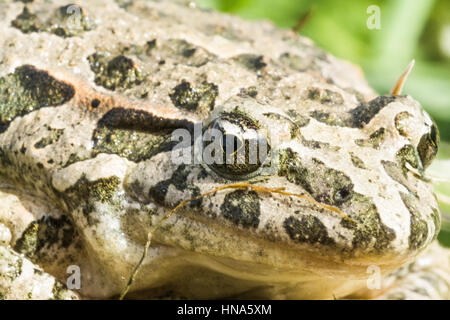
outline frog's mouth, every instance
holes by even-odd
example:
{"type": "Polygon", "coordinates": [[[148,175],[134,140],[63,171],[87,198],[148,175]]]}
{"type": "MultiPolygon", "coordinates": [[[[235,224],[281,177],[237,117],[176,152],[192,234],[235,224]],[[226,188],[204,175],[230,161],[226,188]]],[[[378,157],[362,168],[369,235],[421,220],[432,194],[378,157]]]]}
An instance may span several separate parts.
{"type": "MultiPolygon", "coordinates": [[[[408,256],[402,259],[394,255],[356,257],[345,259],[339,252],[328,249],[308,248],[288,245],[286,242],[267,239],[245,230],[233,228],[220,223],[212,223],[192,212],[176,212],[155,231],[151,247],[167,249],[173,255],[170,263],[165,262],[164,268],[171,279],[159,290],[170,290],[198,298],[213,297],[265,298],[274,296],[294,298],[325,298],[342,297],[364,286],[369,276],[367,269],[375,264],[383,274],[389,273],[409,261],[408,256]]],[[[156,272],[149,264],[152,272],[156,272]]]]}

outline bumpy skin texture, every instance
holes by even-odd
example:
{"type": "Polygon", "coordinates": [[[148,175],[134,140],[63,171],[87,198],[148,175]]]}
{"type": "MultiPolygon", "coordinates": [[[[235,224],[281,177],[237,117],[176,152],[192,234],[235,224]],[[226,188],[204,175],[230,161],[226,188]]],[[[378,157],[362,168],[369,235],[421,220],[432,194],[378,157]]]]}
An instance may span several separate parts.
{"type": "MultiPolygon", "coordinates": [[[[128,297],[151,298],[323,298],[344,297],[365,287],[368,266],[378,266],[384,276],[410,262],[436,239],[440,223],[438,205],[423,171],[435,154],[433,124],[419,104],[409,96],[375,96],[357,68],[326,53],[305,38],[263,22],[253,23],[181,3],[156,1],[77,1],[83,10],[63,2],[35,0],[29,4],[8,0],[0,2],[0,113],[1,232],[3,245],[0,266],[22,253],[25,263],[38,265],[64,284],[70,264],[80,266],[82,277],[80,295],[86,298],[106,298],[118,296],[143,250],[147,233],[179,202],[233,182],[233,177],[220,175],[204,164],[179,164],[172,156],[171,132],[182,127],[192,131],[197,123],[206,126],[217,117],[248,117],[270,141],[271,152],[270,163],[245,181],[272,188],[285,187],[288,191],[305,194],[319,202],[341,209],[350,219],[303,199],[248,190],[226,190],[194,201],[154,229],[152,245],[128,297]],[[75,24],[65,12],[79,14],[75,24]]],[[[23,286],[13,286],[16,277],[0,276],[0,295],[5,298],[35,297],[29,293],[40,281],[37,274],[23,286]]],[[[447,286],[440,298],[448,294],[448,258],[440,283],[447,286]]],[[[14,275],[24,272],[18,263],[14,275]]]]}

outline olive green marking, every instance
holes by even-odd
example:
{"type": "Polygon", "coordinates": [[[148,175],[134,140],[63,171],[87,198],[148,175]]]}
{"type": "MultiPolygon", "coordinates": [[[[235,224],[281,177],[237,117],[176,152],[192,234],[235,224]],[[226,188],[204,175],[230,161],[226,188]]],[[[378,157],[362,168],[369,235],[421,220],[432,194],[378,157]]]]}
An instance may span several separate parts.
{"type": "MultiPolygon", "coordinates": [[[[165,198],[168,191],[170,185],[172,185],[178,190],[183,192],[187,190],[191,192],[193,198],[194,197],[200,195],[200,189],[194,185],[188,182],[188,175],[192,173],[192,168],[183,164],[178,166],[169,179],[161,181],[157,183],[149,189],[149,194],[158,204],[165,205],[165,198]]],[[[198,200],[191,201],[189,205],[192,207],[198,207],[202,204],[202,199],[196,199],[198,200]]]]}
{"type": "Polygon", "coordinates": [[[43,24],[37,16],[29,11],[29,9],[25,6],[21,14],[18,15],[11,23],[12,26],[22,31],[22,32],[28,34],[26,33],[38,32],[43,28],[43,24]]]}
{"type": "Polygon", "coordinates": [[[312,215],[303,215],[298,218],[293,216],[288,218],[284,221],[283,225],[287,233],[291,239],[297,242],[302,243],[306,243],[314,245],[319,244],[329,246],[335,245],[335,242],[333,238],[329,237],[326,226],[320,221],[320,219],[312,215]]]}
{"type": "Polygon", "coordinates": [[[43,252],[43,250],[50,251],[51,246],[58,245],[58,247],[67,248],[72,244],[74,237],[75,231],[72,225],[66,216],[57,219],[52,217],[44,217],[36,221],[31,222],[22,234],[20,238],[15,242],[14,250],[25,255],[26,256],[31,259],[37,258],[41,260],[44,258],[50,259],[52,257],[46,257],[43,252]]]}
{"type": "Polygon", "coordinates": [[[332,126],[336,126],[343,127],[347,126],[347,122],[345,118],[346,114],[333,113],[325,111],[319,110],[315,110],[310,113],[311,117],[318,121],[326,124],[332,126]]]}
{"type": "Polygon", "coordinates": [[[172,102],[176,107],[188,110],[189,111],[196,111],[197,109],[204,110],[213,110],[215,105],[215,101],[219,93],[218,86],[212,83],[204,82],[199,85],[193,88],[190,83],[182,79],[182,82],[173,88],[169,95],[172,102]]]}
{"type": "Polygon", "coordinates": [[[61,105],[72,99],[75,92],[73,87],[50,76],[47,72],[39,70],[32,66],[28,65],[24,65],[15,69],[15,72],[4,77],[0,78],[0,133],[6,131],[10,124],[16,117],[23,116],[44,107],[55,106],[61,105]]]}
{"type": "Polygon", "coordinates": [[[319,110],[312,111],[309,115],[318,121],[333,126],[347,127],[354,128],[363,128],[367,124],[386,106],[397,98],[397,96],[380,96],[368,102],[363,102],[355,108],[347,112],[335,112],[319,110]]]}
{"type": "Polygon", "coordinates": [[[411,145],[406,145],[399,149],[396,153],[396,159],[402,168],[403,172],[406,177],[408,170],[408,169],[406,165],[408,162],[414,169],[419,169],[419,157],[415,148],[411,145]]]}
{"type": "Polygon", "coordinates": [[[267,66],[266,62],[264,62],[264,57],[260,55],[248,54],[242,54],[232,58],[235,61],[244,66],[248,69],[256,72],[267,66]]]}
{"type": "Polygon", "coordinates": [[[322,104],[337,105],[341,105],[345,102],[341,94],[330,90],[329,89],[313,88],[309,88],[307,91],[307,98],[311,100],[317,101],[322,104]]]}
{"type": "Polygon", "coordinates": [[[351,199],[353,192],[353,184],[350,178],[340,171],[328,167],[322,162],[316,159],[306,162],[302,162],[299,155],[289,148],[284,150],[280,151],[279,166],[278,175],[285,176],[287,180],[303,187],[316,201],[332,205],[339,205],[351,199]]]}
{"type": "Polygon", "coordinates": [[[92,151],[92,157],[95,157],[96,155],[101,153],[116,154],[129,160],[135,162],[143,161],[151,158],[160,152],[169,151],[171,150],[175,143],[171,139],[170,135],[155,135],[143,132],[132,131],[124,129],[113,129],[103,126],[96,129],[93,134],[94,147],[92,151]]]}
{"type": "MultiPolygon", "coordinates": [[[[306,147],[313,149],[330,149],[335,151],[339,151],[340,149],[341,148],[337,146],[333,146],[326,142],[317,141],[313,140],[307,140],[302,137],[301,138],[301,143],[306,147]]],[[[291,136],[292,138],[292,133],[291,136]]]]}
{"type": "Polygon", "coordinates": [[[346,204],[340,208],[349,216],[350,219],[344,219],[340,222],[342,226],[353,231],[352,248],[358,248],[371,251],[382,252],[387,248],[396,237],[395,231],[391,228],[382,223],[377,207],[370,198],[361,194],[355,192],[346,204]]]}
{"type": "Polygon", "coordinates": [[[215,55],[203,48],[195,45],[183,39],[170,39],[160,45],[160,56],[169,57],[174,59],[174,60],[189,66],[200,67],[215,59],[217,55],[215,55]]]}
{"type": "Polygon", "coordinates": [[[310,118],[301,114],[297,111],[293,109],[291,109],[287,111],[287,115],[292,119],[293,119],[297,126],[299,127],[303,127],[308,125],[310,121],[310,118]]]}
{"type": "Polygon", "coordinates": [[[131,161],[138,162],[149,159],[159,153],[170,151],[178,142],[171,140],[171,132],[177,128],[184,128],[191,129],[193,123],[183,120],[174,120],[159,118],[145,111],[119,108],[114,108],[107,113],[99,120],[97,128],[94,130],[92,139],[94,144],[92,152],[92,157],[100,153],[116,154],[126,158],[131,161]]]}
{"type": "Polygon", "coordinates": [[[105,203],[107,202],[111,202],[112,199],[121,182],[120,178],[116,176],[113,176],[92,181],[89,181],[84,174],[82,176],[75,184],[64,191],[68,196],[77,200],[84,199],[91,199],[105,203]]]}
{"type": "Polygon", "coordinates": [[[412,118],[412,116],[409,112],[405,111],[404,111],[402,112],[401,112],[396,115],[394,120],[395,126],[400,135],[407,137],[408,136],[407,129],[407,122],[409,118],[412,118]]]}
{"type": "Polygon", "coordinates": [[[421,160],[423,167],[426,168],[431,164],[433,160],[436,156],[438,150],[440,139],[438,128],[434,122],[428,133],[423,135],[418,143],[417,150],[421,160]]]}
{"type": "Polygon", "coordinates": [[[96,52],[87,58],[89,62],[91,69],[95,74],[95,83],[109,90],[124,89],[128,89],[133,87],[142,83],[146,78],[142,71],[138,68],[133,60],[123,55],[120,55],[112,57],[108,52],[96,52]]]}
{"type": "Polygon", "coordinates": [[[393,230],[382,223],[377,208],[371,199],[353,191],[353,184],[350,178],[340,171],[326,167],[324,163],[316,159],[304,163],[300,160],[299,155],[288,148],[280,152],[279,175],[284,176],[291,182],[301,186],[318,202],[339,207],[344,212],[351,218],[349,219],[343,219],[341,223],[344,227],[353,230],[354,234],[353,243],[353,248],[358,248],[381,251],[387,247],[395,238],[395,234],[393,230]]]}
{"type": "Polygon", "coordinates": [[[355,144],[362,147],[371,147],[375,149],[378,149],[384,140],[386,133],[386,129],[382,127],[371,134],[368,139],[359,139],[355,140],[355,144]]]}
{"type": "Polygon", "coordinates": [[[37,149],[45,148],[45,147],[54,143],[57,142],[64,132],[64,129],[56,129],[49,127],[47,127],[48,130],[50,134],[48,136],[44,137],[37,142],[35,143],[34,147],[37,149]]]}
{"type": "Polygon", "coordinates": [[[77,162],[86,160],[92,158],[88,156],[84,157],[81,157],[75,153],[71,153],[69,156],[69,157],[65,163],[61,163],[63,169],[71,165],[72,164],[77,162]]]}
{"type": "MultiPolygon", "coordinates": [[[[428,224],[426,220],[422,218],[419,207],[419,200],[415,197],[407,193],[399,192],[401,198],[406,207],[410,213],[410,234],[408,239],[409,245],[409,250],[416,250],[422,248],[426,243],[428,236],[428,224]]],[[[437,233],[440,230],[438,229],[434,231],[437,233]]]]}
{"type": "Polygon", "coordinates": [[[260,210],[260,200],[258,194],[253,191],[237,190],[232,192],[231,192],[226,195],[223,202],[220,207],[220,210],[224,218],[232,222],[236,225],[241,226],[245,228],[257,228],[259,224],[260,210]]]}
{"type": "Polygon", "coordinates": [[[414,186],[411,185],[408,179],[407,175],[405,175],[404,169],[398,164],[394,162],[382,160],[381,163],[383,165],[384,169],[391,179],[392,179],[402,185],[410,192],[416,195],[417,196],[415,192],[414,191],[414,186]]]}
{"type": "Polygon", "coordinates": [[[251,86],[247,88],[241,88],[239,94],[239,96],[244,97],[248,96],[249,97],[255,98],[257,96],[258,92],[257,88],[255,86],[251,86]]]}
{"type": "Polygon", "coordinates": [[[398,96],[387,95],[389,96],[379,96],[368,102],[360,105],[354,109],[349,112],[351,118],[347,121],[350,127],[354,127],[361,128],[370,122],[372,118],[376,116],[382,109],[395,100],[398,96]]]}
{"type": "Polygon", "coordinates": [[[352,162],[355,167],[362,169],[367,169],[363,161],[352,152],[349,152],[350,157],[352,162]]]}
{"type": "Polygon", "coordinates": [[[89,31],[95,28],[95,25],[82,8],[76,5],[67,5],[59,8],[52,14],[48,20],[44,21],[39,18],[36,14],[30,12],[26,5],[21,13],[12,21],[11,25],[26,34],[34,32],[48,32],[64,38],[81,35],[84,31],[89,31]]]}

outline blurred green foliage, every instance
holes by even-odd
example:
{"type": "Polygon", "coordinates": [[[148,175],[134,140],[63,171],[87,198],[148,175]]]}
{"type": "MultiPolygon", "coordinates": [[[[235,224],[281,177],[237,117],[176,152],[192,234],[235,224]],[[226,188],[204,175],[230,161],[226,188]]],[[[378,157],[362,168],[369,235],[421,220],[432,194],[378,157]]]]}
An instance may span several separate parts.
{"type": "Polygon", "coordinates": [[[438,124],[442,142],[438,158],[429,170],[433,179],[443,215],[443,224],[439,240],[450,247],[450,0],[444,0],[304,0],[196,0],[200,5],[239,15],[247,19],[267,19],[284,28],[293,28],[303,17],[308,16],[307,20],[300,30],[300,34],[311,38],[320,46],[336,56],[350,61],[362,67],[371,86],[381,94],[385,94],[389,92],[410,61],[414,58],[416,63],[403,91],[418,100],[438,124]],[[374,13],[369,7],[374,5],[378,6],[380,14],[380,29],[370,29],[366,23],[374,13]]]}

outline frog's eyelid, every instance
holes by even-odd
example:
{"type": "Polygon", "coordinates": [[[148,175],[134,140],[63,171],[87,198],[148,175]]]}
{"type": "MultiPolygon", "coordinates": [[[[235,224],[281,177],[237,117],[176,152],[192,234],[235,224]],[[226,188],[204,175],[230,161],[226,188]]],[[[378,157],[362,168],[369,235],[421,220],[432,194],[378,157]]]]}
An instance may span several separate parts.
{"type": "Polygon", "coordinates": [[[407,78],[413,67],[415,63],[415,62],[414,58],[409,64],[406,69],[405,71],[397,81],[394,87],[391,92],[392,95],[400,95],[405,83],[407,78]]]}

